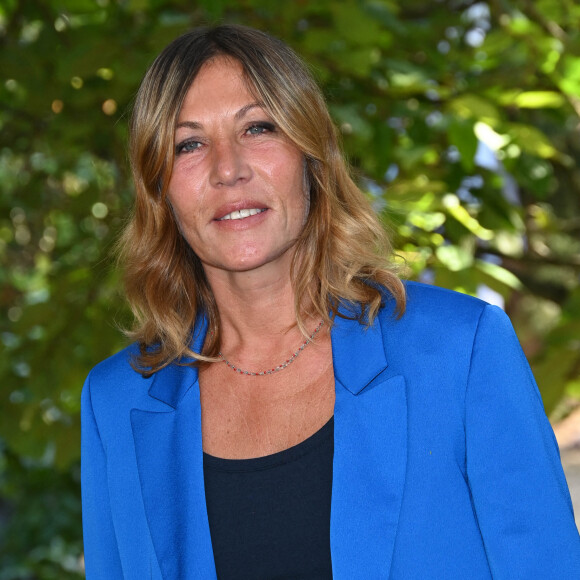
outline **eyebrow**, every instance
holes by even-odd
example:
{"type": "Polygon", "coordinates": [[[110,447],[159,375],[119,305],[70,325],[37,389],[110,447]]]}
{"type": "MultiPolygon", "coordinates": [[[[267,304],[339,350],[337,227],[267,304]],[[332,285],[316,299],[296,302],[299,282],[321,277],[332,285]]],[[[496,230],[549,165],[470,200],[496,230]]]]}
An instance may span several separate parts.
{"type": "MultiPolygon", "coordinates": [[[[243,118],[249,111],[255,108],[264,108],[264,103],[260,102],[254,102],[248,104],[244,106],[235,113],[234,118],[235,120],[239,120],[243,118]]],[[[176,124],[176,129],[183,128],[196,129],[200,129],[204,126],[201,123],[193,121],[183,121],[176,124]]]]}

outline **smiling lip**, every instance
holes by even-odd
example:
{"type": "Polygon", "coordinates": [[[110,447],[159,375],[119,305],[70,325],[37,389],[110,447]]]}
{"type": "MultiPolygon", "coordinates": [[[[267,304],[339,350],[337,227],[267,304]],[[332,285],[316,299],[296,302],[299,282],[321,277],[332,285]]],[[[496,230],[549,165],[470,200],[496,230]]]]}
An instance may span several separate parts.
{"type": "Polygon", "coordinates": [[[246,208],[239,210],[235,210],[229,213],[218,219],[218,221],[229,220],[236,220],[243,219],[252,216],[254,216],[267,210],[264,208],[246,208]]]}
{"type": "Polygon", "coordinates": [[[242,221],[245,219],[262,214],[268,209],[263,202],[250,199],[245,199],[234,202],[230,202],[218,207],[214,215],[214,220],[220,222],[242,221]]]}

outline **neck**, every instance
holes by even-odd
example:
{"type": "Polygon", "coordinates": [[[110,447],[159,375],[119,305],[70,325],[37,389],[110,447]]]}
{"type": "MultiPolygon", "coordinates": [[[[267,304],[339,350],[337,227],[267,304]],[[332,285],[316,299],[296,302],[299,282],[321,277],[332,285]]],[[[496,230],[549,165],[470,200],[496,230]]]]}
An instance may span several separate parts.
{"type": "Polygon", "coordinates": [[[277,343],[277,337],[282,341],[285,335],[300,336],[296,324],[294,301],[294,293],[289,274],[281,275],[279,269],[268,271],[265,267],[261,271],[243,272],[233,272],[218,271],[207,268],[206,272],[220,315],[222,335],[222,350],[228,353],[242,345],[253,345],[260,344],[263,350],[269,339],[277,343]]]}

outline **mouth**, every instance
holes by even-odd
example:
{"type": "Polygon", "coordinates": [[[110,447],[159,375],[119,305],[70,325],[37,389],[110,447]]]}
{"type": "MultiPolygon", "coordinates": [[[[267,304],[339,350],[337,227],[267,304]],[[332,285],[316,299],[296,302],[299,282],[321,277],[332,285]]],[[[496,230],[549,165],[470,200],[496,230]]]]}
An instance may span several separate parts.
{"type": "Polygon", "coordinates": [[[231,212],[218,219],[217,221],[232,220],[238,220],[253,216],[266,211],[266,208],[251,208],[247,209],[236,210],[231,212]]]}

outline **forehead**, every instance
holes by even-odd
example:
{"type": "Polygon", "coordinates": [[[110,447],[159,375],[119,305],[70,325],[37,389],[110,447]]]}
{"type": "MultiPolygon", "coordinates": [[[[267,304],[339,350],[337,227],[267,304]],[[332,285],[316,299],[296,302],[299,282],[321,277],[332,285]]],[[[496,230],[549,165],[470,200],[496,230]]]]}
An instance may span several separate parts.
{"type": "Polygon", "coordinates": [[[196,110],[203,111],[238,105],[244,105],[257,100],[244,71],[242,64],[236,59],[225,56],[218,56],[204,63],[195,77],[186,94],[181,110],[182,114],[196,110]]]}

